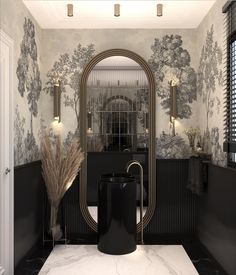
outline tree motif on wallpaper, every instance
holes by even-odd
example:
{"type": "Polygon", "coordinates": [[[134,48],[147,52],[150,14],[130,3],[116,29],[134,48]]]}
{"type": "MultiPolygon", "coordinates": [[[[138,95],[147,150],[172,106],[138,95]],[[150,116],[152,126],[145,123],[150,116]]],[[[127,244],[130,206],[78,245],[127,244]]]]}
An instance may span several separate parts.
{"type": "Polygon", "coordinates": [[[161,99],[161,103],[162,107],[166,110],[166,114],[169,114],[170,100],[170,93],[169,82],[172,80],[177,80],[178,82],[177,104],[178,110],[178,116],[181,120],[182,118],[188,119],[192,114],[191,103],[196,100],[197,96],[196,77],[196,72],[190,65],[191,60],[190,55],[188,51],[182,47],[183,43],[181,35],[166,35],[161,39],[156,38],[154,43],[151,47],[153,52],[149,60],[149,64],[153,70],[156,80],[156,89],[157,94],[161,99]]]}
{"type": "Polygon", "coordinates": [[[175,159],[184,158],[188,158],[190,155],[190,149],[183,138],[181,136],[177,135],[173,136],[172,134],[167,134],[163,131],[159,138],[157,138],[157,145],[156,143],[157,153],[156,151],[157,158],[165,159],[169,159],[173,158],[175,159]]]}
{"type": "Polygon", "coordinates": [[[217,127],[215,127],[211,129],[210,139],[211,141],[211,146],[212,158],[214,162],[216,165],[225,166],[226,164],[226,156],[221,147],[219,141],[219,128],[217,127]]]}
{"type": "Polygon", "coordinates": [[[216,84],[223,86],[223,73],[220,67],[222,63],[222,51],[217,42],[218,41],[214,41],[214,29],[213,24],[211,28],[207,33],[205,44],[202,48],[200,59],[200,62],[198,70],[198,79],[197,84],[198,92],[201,97],[206,111],[206,115],[207,131],[209,131],[209,118],[212,117],[215,109],[217,110],[217,113],[219,113],[220,101],[218,97],[214,95],[216,88],[216,84]]]}
{"type": "Polygon", "coordinates": [[[204,151],[212,153],[213,160],[215,164],[219,165],[224,166],[226,162],[226,156],[222,149],[222,147],[219,142],[219,128],[215,127],[209,130],[209,119],[214,116],[214,112],[219,113],[221,104],[220,100],[216,95],[216,88],[218,84],[221,88],[223,85],[223,74],[222,67],[223,55],[222,50],[218,44],[214,39],[214,27],[213,24],[207,32],[205,43],[202,48],[199,65],[198,72],[198,84],[197,82],[198,94],[200,95],[206,114],[206,128],[203,134],[204,151]]]}
{"type": "Polygon", "coordinates": [[[25,118],[21,119],[20,120],[18,106],[16,112],[16,116],[15,127],[19,127],[15,134],[17,143],[16,144],[15,154],[16,160],[16,164],[21,164],[27,162],[33,161],[38,159],[39,155],[39,150],[34,136],[33,129],[33,117],[37,117],[38,113],[38,102],[40,95],[42,87],[42,83],[40,77],[40,73],[38,64],[37,59],[37,46],[35,36],[35,28],[33,22],[29,19],[25,18],[23,27],[24,31],[23,38],[20,47],[20,56],[17,63],[17,68],[16,73],[18,80],[18,89],[19,93],[23,98],[27,95],[27,101],[28,107],[30,114],[30,130],[28,130],[26,136],[24,136],[25,131],[24,127],[25,127],[26,122],[25,118]]]}
{"type": "MultiPolygon", "coordinates": [[[[43,89],[47,94],[53,95],[53,88],[55,81],[59,80],[61,89],[63,96],[64,101],[63,102],[65,107],[69,107],[74,111],[76,118],[77,122],[77,126],[75,130],[75,134],[77,135],[79,128],[79,110],[80,88],[79,86],[81,74],[84,68],[88,63],[95,55],[95,49],[93,44],[83,47],[80,43],[74,50],[72,54],[70,55],[67,53],[61,55],[58,61],[54,63],[52,68],[47,74],[47,81],[43,89]]],[[[69,133],[70,135],[73,133],[69,133]]]]}
{"type": "Polygon", "coordinates": [[[25,125],[25,118],[21,118],[18,105],[17,105],[15,109],[14,131],[14,164],[15,166],[20,164],[23,163],[24,158],[24,154],[25,150],[24,145],[25,125]]]}
{"type": "Polygon", "coordinates": [[[40,73],[38,64],[37,59],[37,47],[35,37],[35,28],[33,22],[29,19],[25,18],[24,26],[24,32],[23,39],[20,46],[20,56],[18,60],[17,69],[16,73],[18,80],[18,91],[22,97],[27,96],[28,107],[31,114],[31,126],[30,133],[33,134],[33,116],[37,118],[38,110],[38,102],[40,94],[42,87],[42,83],[40,77],[40,73]]]}
{"type": "Polygon", "coordinates": [[[15,114],[14,129],[15,133],[14,138],[14,164],[15,166],[34,161],[38,159],[39,159],[39,149],[34,137],[28,130],[26,134],[25,133],[26,119],[23,117],[21,117],[18,105],[17,105],[15,109],[15,114]]]}

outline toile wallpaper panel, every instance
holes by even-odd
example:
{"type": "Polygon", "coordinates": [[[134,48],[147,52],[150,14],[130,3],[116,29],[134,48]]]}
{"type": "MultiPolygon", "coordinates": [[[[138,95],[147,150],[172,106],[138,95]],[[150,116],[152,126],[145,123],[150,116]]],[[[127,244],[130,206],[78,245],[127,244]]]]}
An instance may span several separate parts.
{"type": "MultiPolygon", "coordinates": [[[[46,116],[45,121],[52,121],[52,112],[48,112],[52,107],[52,99],[50,96],[52,85],[52,77],[58,74],[62,74],[62,89],[63,93],[62,100],[62,118],[63,126],[62,135],[65,140],[78,133],[77,121],[75,111],[75,105],[72,104],[72,99],[76,98],[75,94],[79,89],[78,83],[74,83],[74,78],[81,73],[87,60],[89,60],[95,55],[108,49],[117,48],[122,48],[131,50],[139,54],[148,62],[156,77],[157,92],[156,125],[156,130],[157,138],[164,150],[157,151],[158,157],[187,157],[189,153],[187,149],[187,140],[182,131],[196,123],[196,105],[197,95],[196,72],[195,68],[197,63],[195,52],[194,34],[192,30],[59,30],[43,30],[43,47],[44,51],[42,56],[43,70],[43,90],[48,98],[43,106],[43,114],[46,116]],[[169,81],[176,75],[179,80],[179,99],[178,103],[180,111],[176,129],[178,136],[177,141],[171,137],[172,130],[169,123],[169,81]],[[178,149],[180,144],[182,145],[177,153],[171,150],[173,154],[166,155],[166,150],[169,150],[174,143],[178,149]],[[75,56],[80,56],[80,61],[76,60],[75,56]],[[77,67],[78,71],[68,69],[77,67]],[[62,64],[65,69],[60,71],[62,64]],[[66,43],[61,43],[62,39],[66,43]],[[164,62],[166,56],[168,60],[164,62]],[[163,58],[161,52],[164,52],[163,58]]],[[[77,114],[79,107],[77,104],[77,114]]]]}
{"type": "Polygon", "coordinates": [[[41,30],[20,0],[3,0],[6,10],[5,14],[1,13],[1,28],[14,39],[15,47],[15,136],[14,148],[15,156],[15,165],[20,165],[36,160],[40,158],[40,142],[42,131],[49,127],[53,127],[57,131],[61,132],[66,146],[73,136],[78,135],[79,131],[78,123],[79,97],[78,80],[83,69],[93,56],[107,49],[120,48],[128,49],[141,55],[149,64],[152,69],[156,79],[156,124],[157,158],[183,158],[188,157],[190,152],[187,138],[183,130],[190,127],[200,127],[202,136],[206,139],[207,150],[212,152],[215,164],[224,166],[226,162],[226,157],[222,150],[223,135],[223,17],[221,10],[224,0],[218,0],[200,25],[196,30],[126,30],[41,30]],[[62,113],[62,124],[56,127],[53,122],[52,76],[58,72],[62,74],[63,80],[62,113]],[[176,77],[178,82],[178,100],[179,117],[176,124],[176,131],[177,135],[173,137],[169,122],[169,98],[168,81],[176,77]],[[15,23],[16,29],[9,24],[6,15],[11,17],[15,23]],[[215,76],[212,81],[212,72],[215,76]]]}

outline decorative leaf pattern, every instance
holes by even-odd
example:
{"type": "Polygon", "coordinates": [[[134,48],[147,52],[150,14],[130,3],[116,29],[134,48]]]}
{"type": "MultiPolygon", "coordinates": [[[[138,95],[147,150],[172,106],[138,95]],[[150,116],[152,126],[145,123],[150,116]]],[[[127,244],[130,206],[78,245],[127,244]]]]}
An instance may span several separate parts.
{"type": "Polygon", "coordinates": [[[153,70],[156,80],[156,91],[161,100],[161,104],[163,108],[169,116],[170,102],[170,92],[169,83],[173,78],[178,80],[177,104],[178,112],[178,116],[181,120],[182,118],[189,119],[192,114],[191,105],[197,98],[196,75],[195,71],[190,65],[191,60],[190,55],[188,51],[182,47],[183,42],[181,35],[166,35],[161,39],[156,38],[153,45],[151,47],[153,53],[152,54],[149,60],[149,64],[153,70]]]}
{"type": "Polygon", "coordinates": [[[190,150],[189,145],[187,145],[185,141],[181,136],[177,135],[174,136],[170,134],[167,134],[163,131],[159,138],[157,138],[157,142],[156,147],[157,153],[156,151],[157,158],[164,159],[169,159],[173,158],[175,159],[184,158],[188,158],[190,155],[190,150]]]}
{"type": "Polygon", "coordinates": [[[206,128],[203,134],[204,151],[212,154],[213,161],[216,165],[225,166],[226,164],[226,154],[223,152],[222,147],[219,142],[219,127],[214,127],[209,130],[209,119],[213,117],[215,112],[219,115],[221,104],[220,100],[215,94],[217,89],[217,85],[222,86],[223,82],[222,61],[223,57],[222,51],[218,43],[214,38],[214,26],[212,25],[210,29],[207,33],[206,39],[201,51],[200,61],[198,71],[198,78],[197,85],[198,93],[202,101],[206,114],[206,128]]]}
{"type": "Polygon", "coordinates": [[[22,98],[27,98],[28,109],[30,113],[30,129],[26,131],[26,121],[25,117],[21,118],[18,104],[16,107],[15,114],[16,114],[14,123],[15,129],[15,141],[14,145],[15,165],[18,165],[37,160],[39,159],[39,149],[34,136],[33,129],[33,117],[37,117],[38,113],[38,101],[41,93],[42,85],[38,63],[37,58],[38,58],[34,23],[29,19],[25,18],[23,28],[24,32],[22,41],[20,47],[20,56],[17,63],[17,68],[16,73],[18,80],[18,91],[22,98]]]}
{"type": "Polygon", "coordinates": [[[53,86],[56,80],[59,80],[62,93],[64,93],[64,106],[72,108],[75,114],[77,121],[77,129],[79,129],[79,108],[80,90],[80,86],[79,88],[81,74],[83,69],[94,56],[95,54],[95,49],[93,44],[87,45],[89,46],[83,47],[80,43],[74,50],[71,56],[67,53],[61,55],[58,61],[55,62],[51,70],[47,74],[47,81],[43,89],[47,94],[53,95],[53,86]]]}
{"type": "Polygon", "coordinates": [[[42,81],[41,83],[39,68],[37,61],[37,47],[35,37],[35,28],[31,20],[25,18],[24,27],[24,34],[23,39],[20,46],[20,56],[18,60],[18,63],[16,72],[18,80],[18,91],[23,98],[26,93],[27,95],[28,104],[30,113],[35,117],[37,117],[38,111],[38,107],[37,103],[39,99],[42,86],[42,81]]]}
{"type": "Polygon", "coordinates": [[[202,99],[206,112],[207,126],[207,130],[209,126],[209,118],[213,116],[214,111],[216,106],[217,113],[219,113],[220,102],[219,98],[214,95],[216,88],[216,84],[223,86],[223,73],[220,67],[222,63],[222,55],[223,57],[222,51],[217,42],[218,41],[214,41],[214,28],[212,24],[210,31],[208,30],[206,39],[205,44],[202,48],[199,65],[198,72],[198,78],[197,85],[198,93],[202,99]]]}

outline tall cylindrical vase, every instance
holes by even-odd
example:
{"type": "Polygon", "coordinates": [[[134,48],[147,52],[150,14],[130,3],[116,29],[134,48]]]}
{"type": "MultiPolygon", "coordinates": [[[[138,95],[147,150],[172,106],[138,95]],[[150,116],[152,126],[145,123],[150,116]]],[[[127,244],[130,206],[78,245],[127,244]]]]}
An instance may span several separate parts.
{"type": "Polygon", "coordinates": [[[58,203],[51,203],[50,212],[50,219],[49,230],[52,237],[53,241],[57,241],[61,239],[62,237],[62,232],[60,224],[58,222],[58,211],[60,202],[56,202],[58,203]]]}

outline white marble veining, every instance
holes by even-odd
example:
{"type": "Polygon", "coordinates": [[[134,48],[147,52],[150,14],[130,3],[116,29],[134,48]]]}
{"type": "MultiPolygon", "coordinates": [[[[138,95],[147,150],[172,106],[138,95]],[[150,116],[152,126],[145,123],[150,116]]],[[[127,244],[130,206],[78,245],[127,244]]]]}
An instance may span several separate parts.
{"type": "Polygon", "coordinates": [[[98,251],[96,245],[57,245],[49,256],[39,274],[40,275],[111,275],[199,275],[182,246],[178,245],[149,245],[137,246],[137,250],[130,254],[117,256],[104,254],[98,251]]]}

